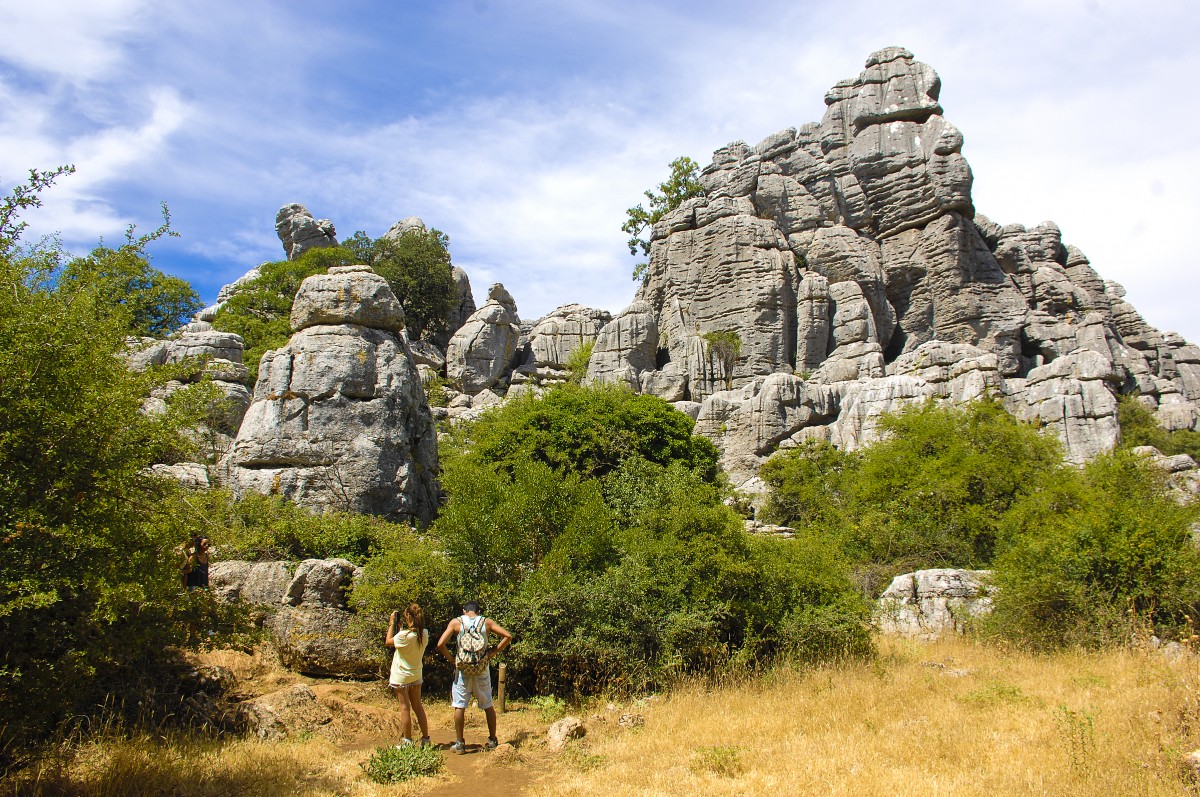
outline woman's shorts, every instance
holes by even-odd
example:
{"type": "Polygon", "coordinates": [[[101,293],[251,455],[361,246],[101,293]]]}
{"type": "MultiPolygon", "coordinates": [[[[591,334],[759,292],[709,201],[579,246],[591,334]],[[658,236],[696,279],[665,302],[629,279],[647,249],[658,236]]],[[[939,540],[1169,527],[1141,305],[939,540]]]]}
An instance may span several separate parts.
{"type": "Polygon", "coordinates": [[[419,679],[412,681],[401,684],[389,683],[389,688],[393,689],[397,689],[404,688],[417,685],[421,685],[423,683],[423,679],[419,679]]]}
{"type": "Polygon", "coordinates": [[[487,710],[493,706],[491,679],[489,669],[477,676],[465,677],[461,671],[456,670],[455,677],[452,687],[452,706],[457,709],[466,709],[471,694],[475,696],[478,706],[482,710],[487,710]]]}

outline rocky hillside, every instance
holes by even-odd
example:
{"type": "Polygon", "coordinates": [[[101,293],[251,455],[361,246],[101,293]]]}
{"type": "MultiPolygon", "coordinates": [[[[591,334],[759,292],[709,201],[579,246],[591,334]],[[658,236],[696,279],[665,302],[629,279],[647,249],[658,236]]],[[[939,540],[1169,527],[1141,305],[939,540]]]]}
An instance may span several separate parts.
{"type": "MultiPolygon", "coordinates": [[[[943,114],[938,73],[896,46],[870,55],[863,72],[829,89],[824,119],[769,135],[753,146],[739,141],[719,149],[702,172],[703,195],[686,201],[654,226],[647,276],[634,302],[617,315],[572,303],[531,324],[520,321],[516,299],[496,284],[476,311],[466,274],[455,269],[460,292],[450,339],[409,341],[382,285],[360,290],[371,275],[343,270],[302,288],[292,317],[296,334],[286,349],[265,356],[248,414],[231,444],[222,477],[240,489],[280,491],[315,507],[339,499],[359,510],[428,518],[437,496],[429,476],[437,468],[434,417],[470,417],[487,406],[568,379],[568,365],[582,346],[593,345],[586,378],[660,396],[697,420],[696,432],[714,440],[733,482],[753,491],[757,467],[775,450],[815,439],[850,449],[872,441],[879,415],[927,397],[959,402],[995,393],[1016,416],[1038,421],[1061,440],[1069,460],[1082,462],[1118,443],[1117,395],[1136,393],[1167,430],[1200,428],[1200,350],[1177,335],[1153,329],[1124,298],[1122,286],[1103,280],[1080,249],[1065,244],[1056,225],[1000,225],[975,211],[962,134],[943,114]],[[413,378],[447,382],[448,407],[429,409],[413,378]],[[719,336],[735,342],[736,357],[714,345],[719,336]]],[[[281,209],[276,228],[289,258],[307,247],[335,245],[333,225],[292,204],[281,209]]],[[[206,334],[212,307],[182,337],[206,334]]]]}

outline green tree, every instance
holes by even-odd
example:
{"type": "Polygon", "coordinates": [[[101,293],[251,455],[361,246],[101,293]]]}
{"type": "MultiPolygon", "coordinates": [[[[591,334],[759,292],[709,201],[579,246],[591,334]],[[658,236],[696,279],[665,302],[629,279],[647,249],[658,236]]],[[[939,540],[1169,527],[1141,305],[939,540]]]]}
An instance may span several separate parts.
{"type": "Polygon", "coordinates": [[[385,237],[371,241],[362,231],[356,232],[344,245],[354,253],[358,261],[367,264],[386,279],[405,310],[406,325],[411,339],[418,339],[426,330],[437,331],[444,326],[456,296],[447,235],[436,229],[413,228],[396,237],[385,237]]]}
{"type": "MultiPolygon", "coordinates": [[[[199,296],[189,283],[181,278],[165,274],[151,265],[141,246],[128,244],[117,249],[102,246],[95,249],[87,256],[69,261],[59,279],[66,283],[88,284],[103,294],[100,307],[119,309],[126,316],[129,332],[141,336],[164,337],[188,321],[202,306],[199,296]]],[[[167,232],[168,217],[164,206],[165,223],[151,239],[167,232]]]]}
{"type": "MultiPolygon", "coordinates": [[[[196,423],[203,402],[190,401],[191,390],[179,391],[162,414],[142,413],[143,399],[177,373],[168,368],[134,373],[123,360],[130,308],[113,304],[110,286],[101,276],[81,273],[78,278],[60,280],[67,256],[54,245],[18,248],[21,229],[10,212],[0,224],[0,394],[0,656],[0,767],[12,762],[24,745],[39,738],[69,713],[102,697],[121,678],[142,672],[171,646],[195,644],[201,623],[217,609],[202,596],[181,596],[174,549],[184,538],[178,519],[163,510],[178,487],[145,473],[151,463],[176,461],[195,445],[183,431],[196,423]]],[[[35,171],[26,192],[8,206],[36,207],[36,191],[53,179],[35,171]]],[[[115,258],[143,258],[151,235],[131,239],[113,254],[115,258]]]]}
{"type": "MultiPolygon", "coordinates": [[[[704,191],[699,179],[699,165],[689,157],[683,156],[672,161],[669,166],[671,171],[667,180],[658,185],[658,194],[653,189],[643,192],[649,203],[649,210],[641,203],[626,210],[627,219],[620,229],[630,236],[627,243],[631,255],[649,255],[650,241],[647,231],[664,216],[688,199],[703,195],[704,191]]],[[[648,272],[648,264],[644,262],[636,265],[632,276],[635,281],[644,279],[648,272]]]]}

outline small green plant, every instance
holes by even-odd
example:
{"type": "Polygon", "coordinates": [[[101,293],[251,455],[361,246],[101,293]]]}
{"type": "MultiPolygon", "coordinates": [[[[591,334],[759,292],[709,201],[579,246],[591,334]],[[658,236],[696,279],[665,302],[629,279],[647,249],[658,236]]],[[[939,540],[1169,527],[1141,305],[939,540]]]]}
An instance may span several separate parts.
{"type": "Polygon", "coordinates": [[[1060,736],[1064,742],[1072,769],[1085,770],[1089,768],[1095,750],[1094,723],[1096,713],[1094,709],[1076,711],[1065,705],[1060,705],[1055,714],[1060,736]]]}
{"type": "Polygon", "coordinates": [[[968,693],[962,698],[964,702],[978,706],[992,706],[1002,704],[1018,704],[1030,700],[1019,687],[997,680],[992,680],[983,686],[968,693]]]}
{"type": "Polygon", "coordinates": [[[541,718],[544,722],[551,722],[566,715],[568,707],[564,700],[552,694],[543,696],[534,696],[529,702],[533,707],[539,711],[541,718]]]}
{"type": "Polygon", "coordinates": [[[724,777],[734,777],[745,771],[745,766],[740,757],[741,751],[739,747],[731,745],[704,747],[696,749],[691,765],[691,770],[698,773],[709,772],[724,777]]]}
{"type": "Polygon", "coordinates": [[[566,367],[570,373],[569,379],[572,383],[581,384],[587,374],[590,358],[596,342],[592,340],[584,343],[574,350],[567,359],[566,367]]]}
{"type": "Polygon", "coordinates": [[[446,407],[449,402],[449,396],[447,392],[447,381],[441,377],[435,376],[430,380],[426,386],[426,392],[427,402],[430,407],[446,407]]]}
{"type": "Polygon", "coordinates": [[[436,748],[422,745],[407,745],[399,747],[382,747],[375,750],[364,768],[369,778],[376,783],[387,784],[398,783],[420,777],[432,776],[441,770],[444,763],[442,755],[436,748]]]}

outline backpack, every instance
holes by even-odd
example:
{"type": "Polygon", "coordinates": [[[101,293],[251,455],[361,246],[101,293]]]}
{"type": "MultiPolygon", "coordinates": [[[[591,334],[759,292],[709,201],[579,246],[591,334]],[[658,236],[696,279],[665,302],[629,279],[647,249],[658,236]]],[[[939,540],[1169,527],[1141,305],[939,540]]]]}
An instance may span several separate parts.
{"type": "Polygon", "coordinates": [[[462,626],[458,636],[455,666],[466,677],[474,677],[485,673],[489,667],[486,657],[489,646],[486,619],[481,616],[471,619],[463,615],[460,622],[462,626]]]}

